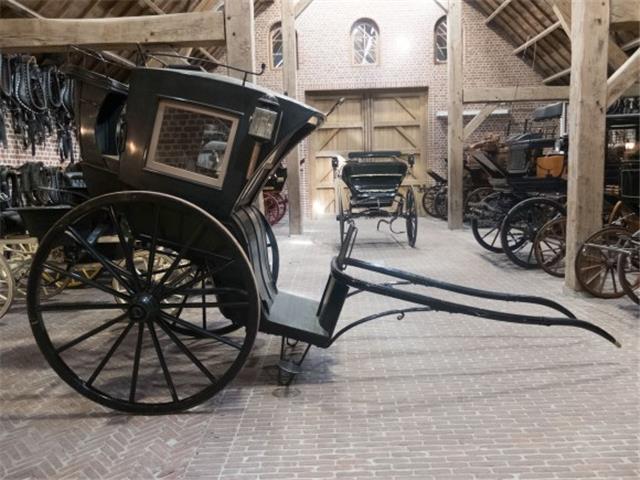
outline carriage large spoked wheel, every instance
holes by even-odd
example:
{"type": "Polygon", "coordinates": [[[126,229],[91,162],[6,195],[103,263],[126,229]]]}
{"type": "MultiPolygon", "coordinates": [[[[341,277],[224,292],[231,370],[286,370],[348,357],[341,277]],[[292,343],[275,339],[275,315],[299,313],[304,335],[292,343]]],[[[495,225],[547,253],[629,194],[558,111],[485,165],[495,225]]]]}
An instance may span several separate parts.
{"type": "Polygon", "coordinates": [[[44,237],[33,260],[28,287],[28,313],[34,336],[47,361],[63,380],[87,398],[114,409],[135,413],[168,413],[190,408],[209,399],[237,375],[249,355],[258,329],[260,309],[254,277],[249,262],[240,245],[223,225],[201,208],[172,196],[149,192],[120,192],[95,198],[75,208],[56,223],[44,237]],[[90,279],[48,260],[52,251],[62,246],[72,247],[101,264],[103,272],[98,278],[90,279]],[[54,299],[42,298],[40,284],[51,272],[82,282],[85,288],[65,291],[54,299]],[[120,248],[105,250],[100,247],[100,237],[116,235],[120,248]],[[226,325],[237,329],[229,334],[215,333],[226,325]]]}
{"type": "Polygon", "coordinates": [[[634,239],[629,239],[624,243],[623,248],[627,253],[621,253],[618,257],[617,270],[621,286],[623,290],[634,303],[640,304],[640,250],[639,248],[640,230],[634,235],[634,239]]]}
{"type": "Polygon", "coordinates": [[[430,186],[432,187],[427,187],[424,191],[422,198],[422,204],[423,208],[428,215],[435,217],[436,215],[434,204],[435,197],[438,192],[440,188],[439,186],[430,186]]]}
{"type": "Polygon", "coordinates": [[[620,283],[617,270],[619,252],[615,249],[623,246],[630,236],[630,232],[624,228],[616,227],[607,227],[590,236],[579,250],[575,262],[575,268],[576,276],[580,284],[587,292],[596,297],[603,298],[618,298],[624,296],[625,292],[620,283]],[[612,250],[606,247],[614,247],[612,250]]]}
{"type": "Polygon", "coordinates": [[[496,192],[489,195],[482,200],[482,207],[478,207],[478,209],[482,208],[482,214],[477,214],[472,218],[471,225],[472,232],[475,239],[482,247],[489,251],[496,253],[503,253],[500,242],[500,228],[504,217],[516,200],[510,195],[500,192],[496,192]]]}
{"type": "Polygon", "coordinates": [[[564,215],[565,211],[562,205],[553,200],[545,198],[530,198],[519,203],[511,209],[504,219],[500,231],[501,246],[504,252],[513,263],[524,268],[530,269],[539,267],[534,251],[535,239],[539,231],[546,223],[560,215],[564,215]]]}
{"type": "Polygon", "coordinates": [[[535,238],[534,249],[536,260],[541,268],[547,273],[553,276],[564,278],[565,272],[566,236],[566,217],[561,216],[545,224],[540,230],[535,238]]]}
{"type": "Polygon", "coordinates": [[[14,279],[9,265],[2,254],[0,257],[0,319],[4,316],[10,308],[14,298],[15,288],[14,279]]]}
{"type": "Polygon", "coordinates": [[[406,227],[408,242],[411,247],[414,247],[416,242],[417,237],[418,225],[418,219],[417,206],[414,193],[412,188],[409,188],[406,197],[406,227]]]}
{"type": "Polygon", "coordinates": [[[435,196],[434,201],[434,206],[435,216],[440,219],[447,220],[448,216],[448,189],[445,187],[440,190],[435,196]]]}

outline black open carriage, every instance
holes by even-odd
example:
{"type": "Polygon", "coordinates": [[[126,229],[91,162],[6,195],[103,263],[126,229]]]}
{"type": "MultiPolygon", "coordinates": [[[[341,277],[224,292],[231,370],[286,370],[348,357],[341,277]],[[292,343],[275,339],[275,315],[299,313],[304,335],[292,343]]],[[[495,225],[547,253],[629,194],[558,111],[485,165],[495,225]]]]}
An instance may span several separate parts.
{"type": "Polygon", "coordinates": [[[402,153],[398,151],[372,151],[370,152],[349,152],[348,161],[340,163],[339,157],[334,157],[332,161],[336,183],[336,215],[340,229],[340,241],[344,241],[348,224],[357,218],[379,218],[377,227],[386,222],[393,233],[404,233],[393,231],[393,223],[400,218],[404,220],[409,246],[415,246],[417,235],[417,206],[413,190],[410,186],[405,194],[400,191],[401,184],[415,161],[410,155],[405,162],[402,158],[402,153]],[[342,183],[349,189],[345,208],[342,183]]]}
{"type": "Polygon", "coordinates": [[[292,99],[244,82],[213,74],[173,69],[133,69],[128,86],[87,71],[71,70],[77,81],[76,115],[86,183],[93,198],[69,211],[42,238],[31,269],[28,290],[28,314],[34,336],[46,359],[63,380],[86,397],[114,409],[142,413],[163,413],[186,409],[206,401],[234,378],[247,360],[258,331],[283,337],[280,368],[286,382],[294,378],[311,345],[326,349],[351,328],[377,318],[411,312],[443,311],[502,321],[538,325],[562,325],[583,328],[619,345],[609,333],[586,321],[579,320],[563,306],[543,298],[490,292],[454,285],[351,258],[357,230],[351,223],[338,254],[332,261],[324,293],[318,302],[279,290],[274,276],[278,255],[274,237],[269,240],[266,220],[253,202],[287,153],[325,121],[322,113],[292,99]],[[363,318],[337,329],[341,309],[349,297],[362,291],[382,295],[411,304],[363,318]],[[517,314],[444,300],[414,290],[416,286],[498,301],[521,302],[550,308],[551,315],[517,314]],[[54,250],[72,245],[104,266],[99,278],[85,279],[51,258],[54,250]],[[47,299],[41,296],[39,286],[48,273],[80,281],[86,288],[47,299]],[[116,237],[119,248],[109,255],[97,247],[103,237],[116,237]],[[384,280],[376,283],[359,279],[353,272],[382,275],[384,280]],[[290,345],[299,341],[309,344],[302,352],[291,352],[290,345]]]}

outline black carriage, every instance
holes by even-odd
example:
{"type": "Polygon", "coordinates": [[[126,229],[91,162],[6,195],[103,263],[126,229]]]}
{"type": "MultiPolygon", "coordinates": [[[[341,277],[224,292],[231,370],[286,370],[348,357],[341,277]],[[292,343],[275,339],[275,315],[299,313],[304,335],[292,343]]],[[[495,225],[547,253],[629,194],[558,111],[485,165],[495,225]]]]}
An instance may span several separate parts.
{"type": "Polygon", "coordinates": [[[351,258],[357,231],[351,222],[338,255],[332,260],[327,284],[319,302],[279,290],[274,273],[278,260],[277,242],[269,234],[267,221],[254,205],[256,197],[287,153],[325,121],[322,113],[285,96],[224,76],[184,70],[139,68],[132,71],[129,86],[77,68],[70,71],[77,81],[76,112],[85,179],[92,198],[73,209],[53,225],[40,243],[30,273],[28,291],[28,315],[36,341],[50,365],[64,381],[87,398],[114,409],[142,413],[163,413],[187,409],[203,402],[230,383],[247,360],[258,331],[282,337],[280,369],[284,383],[291,382],[312,345],[325,349],[355,326],[388,315],[402,316],[410,312],[445,311],[501,321],[540,325],[560,325],[584,328],[618,344],[610,334],[588,322],[579,320],[563,306],[544,298],[488,292],[441,282],[351,258]],[[341,310],[349,297],[366,291],[408,302],[407,306],[381,312],[337,328],[341,310]],[[517,314],[457,303],[416,292],[416,286],[498,301],[521,302],[550,308],[551,315],[517,314]],[[53,259],[52,253],[71,244],[103,265],[102,274],[94,279],[83,278],[53,259]],[[51,299],[42,298],[39,287],[48,273],[81,281],[85,289],[51,299]],[[103,237],[115,237],[119,248],[109,254],[96,247],[103,237]],[[360,280],[353,272],[381,275],[379,282],[360,280]],[[295,350],[297,341],[308,344],[303,351],[295,350]]]}
{"type": "Polygon", "coordinates": [[[415,195],[410,186],[404,194],[400,190],[403,180],[414,163],[413,156],[402,159],[402,153],[398,151],[372,151],[370,152],[350,152],[347,161],[341,163],[336,156],[332,161],[336,182],[336,216],[339,223],[340,241],[344,241],[348,224],[358,218],[378,218],[377,229],[382,222],[387,224],[393,233],[404,233],[393,230],[393,223],[400,218],[405,221],[405,229],[409,245],[413,247],[416,241],[418,216],[415,195]],[[348,192],[345,199],[342,184],[346,185],[348,192]]]}
{"type": "MultiPolygon", "coordinates": [[[[557,216],[565,214],[567,160],[567,136],[555,137],[555,129],[540,128],[512,135],[502,143],[496,138],[474,145],[467,153],[487,173],[493,192],[476,202],[469,202],[472,232],[478,243],[489,251],[506,254],[513,263],[524,268],[534,268],[538,266],[534,251],[535,238],[542,226],[557,216]]],[[[562,117],[566,108],[563,102],[538,108],[533,115],[533,122],[544,122],[553,121],[562,117]]]]}

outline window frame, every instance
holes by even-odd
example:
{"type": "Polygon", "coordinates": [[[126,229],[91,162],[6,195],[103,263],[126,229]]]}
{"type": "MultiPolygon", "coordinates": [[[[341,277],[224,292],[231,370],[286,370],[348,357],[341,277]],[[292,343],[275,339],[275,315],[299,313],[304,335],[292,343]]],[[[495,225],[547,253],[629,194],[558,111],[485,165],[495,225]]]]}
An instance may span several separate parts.
{"type": "Polygon", "coordinates": [[[269,65],[272,70],[282,70],[284,63],[284,53],[282,50],[282,64],[278,66],[275,66],[274,61],[274,39],[276,32],[280,32],[280,37],[281,47],[283,50],[282,28],[282,24],[278,21],[271,26],[269,30],[269,46],[268,44],[269,52],[269,65]]]}
{"type": "Polygon", "coordinates": [[[448,49],[447,45],[448,39],[448,20],[446,15],[442,15],[436,22],[434,26],[433,48],[434,56],[434,64],[446,64],[448,61],[448,49]],[[438,31],[442,24],[446,25],[446,33],[444,36],[445,42],[445,46],[444,50],[445,54],[445,59],[438,59],[438,52],[441,51],[438,46],[438,31]]]}
{"type": "Polygon", "coordinates": [[[353,23],[350,32],[350,42],[351,62],[353,66],[364,67],[371,67],[381,65],[381,60],[380,37],[381,39],[380,29],[377,23],[373,20],[369,18],[360,18],[353,23]],[[375,62],[371,63],[360,63],[356,61],[355,33],[357,28],[361,24],[368,24],[372,26],[376,33],[376,41],[374,50],[375,52],[375,62]]]}
{"type": "Polygon", "coordinates": [[[161,98],[158,103],[149,149],[145,161],[144,170],[203,185],[221,190],[226,177],[240,118],[217,109],[187,102],[161,98]],[[155,160],[165,112],[167,108],[173,108],[179,110],[231,121],[225,152],[217,179],[203,174],[172,166],[155,160]]]}

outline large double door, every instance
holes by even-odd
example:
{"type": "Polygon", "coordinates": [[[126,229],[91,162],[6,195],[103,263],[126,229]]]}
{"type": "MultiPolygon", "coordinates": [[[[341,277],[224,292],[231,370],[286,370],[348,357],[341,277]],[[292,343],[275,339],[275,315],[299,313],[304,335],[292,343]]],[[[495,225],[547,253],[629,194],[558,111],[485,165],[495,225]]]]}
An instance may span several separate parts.
{"type": "Polygon", "coordinates": [[[416,164],[405,180],[404,186],[423,184],[426,167],[426,118],[427,96],[426,88],[419,90],[396,90],[353,92],[307,93],[306,102],[322,111],[328,111],[340,97],[345,97],[345,101],[329,117],[326,123],[313,134],[309,144],[310,178],[309,187],[313,216],[335,213],[335,194],[331,158],[336,153],[346,158],[349,152],[358,151],[387,150],[397,150],[415,156],[416,164]]]}

